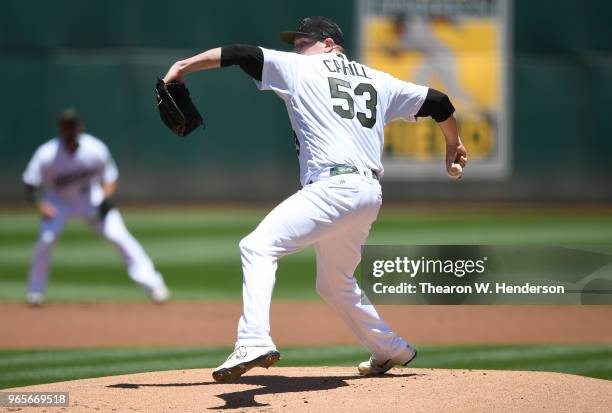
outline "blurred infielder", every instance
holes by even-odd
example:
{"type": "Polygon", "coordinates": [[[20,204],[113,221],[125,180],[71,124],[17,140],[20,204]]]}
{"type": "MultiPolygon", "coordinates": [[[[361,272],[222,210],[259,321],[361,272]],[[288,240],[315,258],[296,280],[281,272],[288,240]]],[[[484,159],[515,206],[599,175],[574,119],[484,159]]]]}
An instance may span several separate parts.
{"type": "Polygon", "coordinates": [[[382,203],[380,179],[383,175],[381,160],[385,124],[399,117],[413,122],[416,117],[431,116],[438,121],[447,142],[446,167],[450,177],[459,178],[468,155],[458,136],[453,106],[446,95],[433,89],[399,80],[385,73],[349,60],[344,54],[344,39],[340,28],[326,17],[304,18],[297,31],[281,33],[281,39],[293,45],[295,53],[278,51],[246,45],[234,45],[213,49],[174,64],[164,78],[164,82],[182,81],[184,75],[199,70],[238,65],[255,80],[258,89],[274,91],[284,100],[294,132],[300,167],[302,189],[272,210],[252,233],[240,242],[243,271],[243,313],[239,321],[235,351],[212,373],[216,381],[233,380],[255,366],[269,367],[281,357],[270,336],[269,312],[278,259],[313,244],[316,250],[317,270],[316,290],[330,304],[358,338],[372,353],[370,360],[359,365],[359,373],[366,375],[382,374],[395,365],[407,365],[416,355],[416,350],[390,329],[371,304],[361,302],[361,292],[352,273],[361,259],[361,249],[382,203]]]}
{"type": "Polygon", "coordinates": [[[73,109],[68,109],[60,115],[58,125],[59,135],[44,144],[37,149],[23,174],[23,178],[29,200],[37,202],[42,218],[38,242],[36,246],[30,271],[26,300],[29,304],[36,305],[42,304],[49,277],[49,264],[53,247],[68,220],[73,217],[80,217],[118,248],[121,254],[129,276],[146,290],[153,301],[162,302],[168,299],[169,292],[161,275],[156,271],[152,262],[141,246],[127,230],[119,212],[112,204],[111,198],[116,188],[118,176],[117,168],[106,145],[96,138],[83,132],[83,124],[77,112],[73,109]],[[38,194],[40,188],[44,188],[44,193],[38,194]]]}

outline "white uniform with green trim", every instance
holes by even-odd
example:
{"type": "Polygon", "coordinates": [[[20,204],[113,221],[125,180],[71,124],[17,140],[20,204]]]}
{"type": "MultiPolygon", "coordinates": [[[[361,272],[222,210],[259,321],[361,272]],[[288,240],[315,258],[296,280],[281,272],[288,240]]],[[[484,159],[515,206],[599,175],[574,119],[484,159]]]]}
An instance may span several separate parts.
{"type": "Polygon", "coordinates": [[[381,178],[384,172],[381,158],[384,140],[384,125],[397,118],[415,122],[415,116],[425,100],[429,88],[400,80],[388,74],[348,60],[345,55],[328,53],[309,56],[266,49],[262,49],[265,55],[261,82],[255,82],[260,90],[272,90],[284,100],[293,129],[297,137],[296,144],[299,154],[301,181],[304,185],[314,176],[327,167],[347,164],[375,170],[381,178]]]}
{"type": "Polygon", "coordinates": [[[382,201],[381,187],[374,175],[383,176],[381,159],[385,124],[399,117],[413,122],[427,94],[428,88],[399,80],[387,74],[348,60],[343,54],[325,53],[311,56],[263,49],[264,58],[262,80],[256,83],[260,90],[272,90],[284,100],[295,135],[300,167],[300,178],[303,188],[272,210],[252,233],[240,242],[243,270],[243,290],[244,310],[238,326],[237,346],[274,346],[270,333],[269,311],[278,259],[311,245],[315,247],[317,263],[317,291],[336,311],[377,360],[386,360],[405,350],[406,342],[389,329],[372,305],[361,303],[361,292],[352,273],[361,259],[361,247],[366,241],[371,225],[376,218],[382,201]],[[358,169],[358,173],[331,176],[330,167],[351,166],[358,169]]]}

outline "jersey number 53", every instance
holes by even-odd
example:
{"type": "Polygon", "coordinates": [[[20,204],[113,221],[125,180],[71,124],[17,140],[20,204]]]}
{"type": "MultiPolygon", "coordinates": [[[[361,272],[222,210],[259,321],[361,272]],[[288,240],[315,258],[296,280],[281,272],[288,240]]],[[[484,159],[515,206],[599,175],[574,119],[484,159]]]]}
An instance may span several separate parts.
{"type": "MultiPolygon", "coordinates": [[[[351,90],[351,86],[349,82],[339,78],[328,77],[331,97],[345,100],[348,105],[348,110],[342,105],[334,105],[333,109],[341,118],[351,119],[355,118],[354,98],[348,91],[339,89],[342,87],[351,90]]],[[[365,103],[371,115],[361,112],[356,113],[357,118],[363,127],[372,128],[376,122],[376,118],[377,92],[371,84],[367,83],[360,83],[353,91],[354,95],[364,95],[366,92],[369,96],[365,103]]]]}

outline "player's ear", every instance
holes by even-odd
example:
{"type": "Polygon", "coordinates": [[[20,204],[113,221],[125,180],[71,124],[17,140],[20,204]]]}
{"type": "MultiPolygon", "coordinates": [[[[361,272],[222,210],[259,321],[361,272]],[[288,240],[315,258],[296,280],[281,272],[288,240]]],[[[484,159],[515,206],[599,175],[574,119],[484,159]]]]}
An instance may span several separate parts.
{"type": "Polygon", "coordinates": [[[325,52],[331,52],[335,46],[335,43],[333,39],[331,38],[327,38],[323,40],[323,42],[325,45],[325,52]]]}

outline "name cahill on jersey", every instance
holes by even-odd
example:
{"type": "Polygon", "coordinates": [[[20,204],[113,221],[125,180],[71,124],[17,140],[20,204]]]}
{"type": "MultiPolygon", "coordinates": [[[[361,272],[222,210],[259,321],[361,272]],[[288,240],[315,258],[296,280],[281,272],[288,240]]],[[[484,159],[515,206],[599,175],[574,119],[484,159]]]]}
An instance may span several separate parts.
{"type": "Polygon", "coordinates": [[[354,62],[348,62],[344,60],[330,59],[326,59],[322,61],[330,73],[342,73],[345,75],[349,75],[361,77],[371,79],[367,74],[364,67],[354,62]]]}

